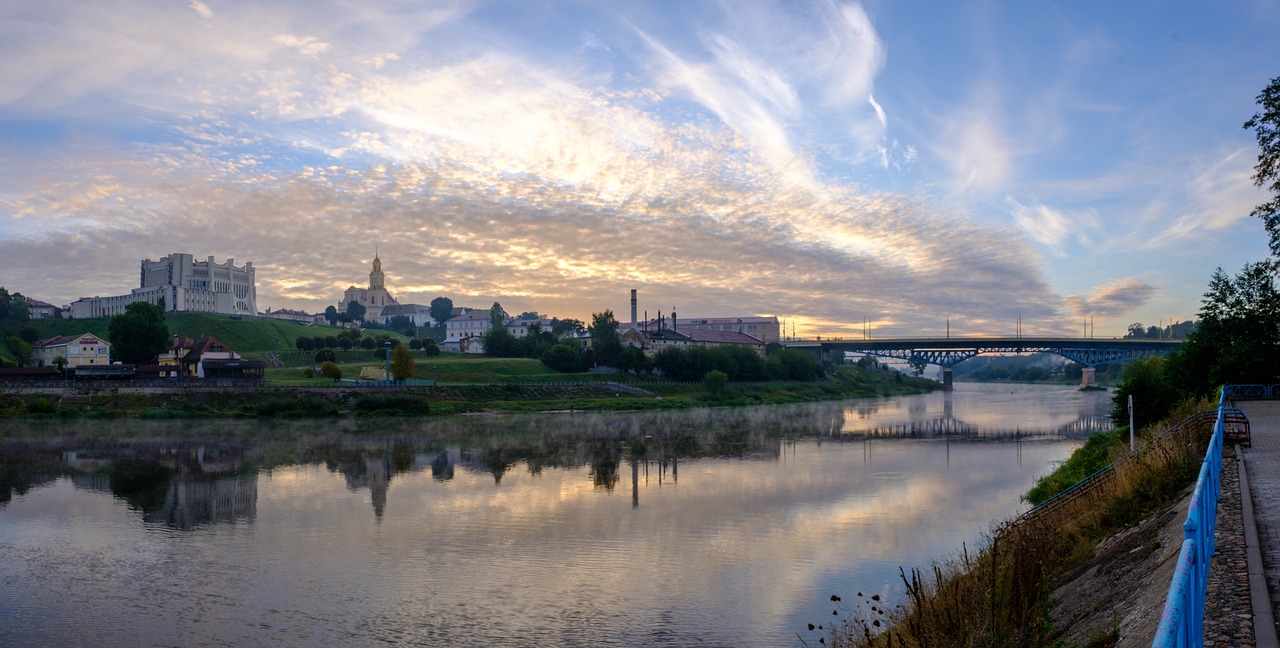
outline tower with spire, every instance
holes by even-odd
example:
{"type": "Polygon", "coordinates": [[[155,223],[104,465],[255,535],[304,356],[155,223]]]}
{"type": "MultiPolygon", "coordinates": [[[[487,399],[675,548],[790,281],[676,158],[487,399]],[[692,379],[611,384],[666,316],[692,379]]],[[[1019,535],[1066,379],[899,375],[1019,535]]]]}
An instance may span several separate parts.
{"type": "Polygon", "coordinates": [[[359,288],[353,285],[344,291],[342,302],[336,307],[339,313],[346,312],[348,304],[354,300],[366,309],[365,316],[365,321],[378,321],[381,317],[384,307],[398,303],[386,288],[385,276],[377,249],[375,247],[375,256],[372,262],[372,269],[369,275],[369,284],[367,288],[359,288]]]}

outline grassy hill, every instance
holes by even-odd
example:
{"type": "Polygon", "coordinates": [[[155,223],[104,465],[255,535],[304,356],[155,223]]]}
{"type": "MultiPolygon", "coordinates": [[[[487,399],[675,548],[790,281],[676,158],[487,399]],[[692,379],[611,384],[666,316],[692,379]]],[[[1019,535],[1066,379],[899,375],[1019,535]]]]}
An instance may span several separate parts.
{"type": "MultiPolygon", "coordinates": [[[[327,326],[311,326],[271,319],[249,319],[237,320],[225,315],[205,313],[166,313],[166,320],[173,335],[194,338],[204,335],[213,336],[238,353],[251,358],[259,358],[269,351],[294,349],[296,338],[334,335],[343,329],[327,326]]],[[[35,328],[42,339],[63,335],[74,335],[89,333],[103,337],[107,336],[109,318],[87,318],[83,319],[32,319],[26,324],[35,328]]],[[[0,343],[0,356],[10,365],[16,361],[4,345],[0,343]]],[[[9,331],[0,331],[0,338],[18,333],[16,329],[9,331]]],[[[377,331],[399,337],[387,331],[377,331]]]]}

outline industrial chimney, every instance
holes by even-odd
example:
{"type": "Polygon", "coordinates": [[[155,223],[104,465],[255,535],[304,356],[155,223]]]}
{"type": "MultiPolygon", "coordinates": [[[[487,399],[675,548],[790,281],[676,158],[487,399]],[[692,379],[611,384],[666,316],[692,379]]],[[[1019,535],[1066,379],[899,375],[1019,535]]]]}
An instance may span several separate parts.
{"type": "Polygon", "coordinates": [[[637,289],[631,289],[631,330],[638,330],[637,313],[637,289]]]}

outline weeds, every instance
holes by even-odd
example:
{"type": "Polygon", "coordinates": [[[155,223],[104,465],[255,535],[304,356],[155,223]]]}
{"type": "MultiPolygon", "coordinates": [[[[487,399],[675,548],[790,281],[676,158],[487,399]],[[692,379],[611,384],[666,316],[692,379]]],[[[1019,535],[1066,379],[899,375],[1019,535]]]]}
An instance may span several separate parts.
{"type": "MultiPolygon", "coordinates": [[[[1179,408],[1171,419],[1146,429],[1144,448],[1127,455],[1127,443],[1114,436],[1110,447],[1086,444],[1082,451],[1094,457],[1121,456],[1108,473],[1096,477],[1089,485],[997,527],[985,546],[975,552],[964,546],[959,555],[927,567],[899,571],[905,590],[904,601],[890,612],[877,603],[846,609],[843,622],[828,626],[822,645],[860,648],[970,646],[999,648],[1055,645],[1057,632],[1050,623],[1052,579],[1090,557],[1097,542],[1117,529],[1136,522],[1176,498],[1193,479],[1213,424],[1190,416],[1204,404],[1188,404],[1179,408]]],[[[1089,645],[1106,646],[1109,634],[1092,638],[1089,645]]],[[[1159,544],[1143,546],[1146,552],[1158,550],[1159,544]]]]}

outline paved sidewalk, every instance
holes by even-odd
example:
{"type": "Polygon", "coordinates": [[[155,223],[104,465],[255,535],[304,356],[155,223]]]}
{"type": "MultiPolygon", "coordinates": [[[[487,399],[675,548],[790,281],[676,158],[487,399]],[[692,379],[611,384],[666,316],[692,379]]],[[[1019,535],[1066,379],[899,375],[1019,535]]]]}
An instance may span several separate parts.
{"type": "Polygon", "coordinates": [[[1260,648],[1277,648],[1276,610],[1280,608],[1280,401],[1240,401],[1235,404],[1249,417],[1253,447],[1243,449],[1244,465],[1247,481],[1241,484],[1242,493],[1247,490],[1251,496],[1244,504],[1244,523],[1250,561],[1248,566],[1250,586],[1253,600],[1256,645],[1260,648]]]}

